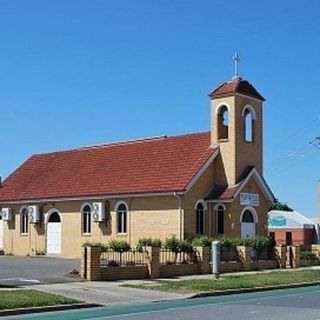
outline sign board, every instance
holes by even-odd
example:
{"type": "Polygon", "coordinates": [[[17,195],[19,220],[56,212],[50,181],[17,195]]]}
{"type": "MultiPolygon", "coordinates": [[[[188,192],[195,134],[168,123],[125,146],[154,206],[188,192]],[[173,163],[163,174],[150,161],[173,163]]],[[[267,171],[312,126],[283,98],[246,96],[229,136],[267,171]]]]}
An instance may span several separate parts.
{"type": "Polygon", "coordinates": [[[272,216],[274,217],[269,217],[268,220],[268,226],[271,227],[279,227],[286,226],[287,224],[287,220],[282,216],[272,216]]]}
{"type": "Polygon", "coordinates": [[[259,206],[259,194],[247,193],[240,193],[240,205],[253,206],[259,206]]]}

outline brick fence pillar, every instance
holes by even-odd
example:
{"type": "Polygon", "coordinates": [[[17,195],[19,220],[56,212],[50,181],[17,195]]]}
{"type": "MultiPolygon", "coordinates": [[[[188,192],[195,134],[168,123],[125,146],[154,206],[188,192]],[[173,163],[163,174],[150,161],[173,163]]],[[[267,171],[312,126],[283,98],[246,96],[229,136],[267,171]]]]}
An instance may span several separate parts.
{"type": "Polygon", "coordinates": [[[275,257],[278,263],[280,269],[281,268],[286,268],[287,260],[287,249],[285,245],[277,245],[279,246],[275,246],[275,257]]]}
{"type": "Polygon", "coordinates": [[[251,249],[250,247],[242,246],[237,246],[237,251],[241,262],[243,263],[244,269],[245,270],[247,271],[251,269],[251,249]]]}
{"type": "Polygon", "coordinates": [[[101,247],[99,246],[88,246],[87,249],[87,257],[86,276],[87,280],[93,281],[100,280],[101,276],[100,265],[101,247]]]}
{"type": "Polygon", "coordinates": [[[316,255],[319,260],[320,258],[320,244],[312,244],[311,247],[311,251],[316,255]]]}
{"type": "Polygon", "coordinates": [[[148,264],[148,270],[150,278],[154,279],[160,277],[160,248],[158,247],[153,247],[149,246],[145,248],[148,254],[148,261],[147,266],[148,264]]]}
{"type": "Polygon", "coordinates": [[[211,273],[210,261],[211,247],[195,247],[194,249],[197,254],[198,254],[200,270],[201,274],[207,274],[211,273]]]}
{"type": "Polygon", "coordinates": [[[86,275],[87,259],[87,247],[85,246],[83,246],[81,250],[81,259],[80,274],[81,278],[86,279],[86,275]]]}
{"type": "Polygon", "coordinates": [[[300,265],[300,245],[294,245],[296,246],[292,246],[292,260],[293,264],[292,267],[294,268],[298,268],[300,265]]]}

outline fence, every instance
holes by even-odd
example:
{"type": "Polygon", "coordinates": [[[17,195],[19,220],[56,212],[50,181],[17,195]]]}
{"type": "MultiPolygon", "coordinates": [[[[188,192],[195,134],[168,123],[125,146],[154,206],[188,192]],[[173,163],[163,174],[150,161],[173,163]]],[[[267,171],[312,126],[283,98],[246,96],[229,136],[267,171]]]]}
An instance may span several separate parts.
{"type": "Polygon", "coordinates": [[[234,261],[240,261],[240,258],[237,249],[232,247],[229,248],[225,247],[221,247],[220,254],[220,260],[225,262],[234,261]]]}
{"type": "Polygon", "coordinates": [[[100,262],[100,266],[131,266],[146,265],[147,263],[147,253],[145,250],[141,251],[135,250],[130,250],[126,252],[116,252],[112,250],[108,249],[107,251],[101,252],[100,262]]]}
{"type": "Polygon", "coordinates": [[[161,265],[169,265],[184,264],[197,263],[197,256],[196,252],[174,252],[168,249],[162,248],[160,250],[160,259],[159,261],[161,265]]]}
{"type": "MultiPolygon", "coordinates": [[[[119,253],[109,250],[105,252],[101,253],[101,248],[93,246],[83,248],[81,263],[81,276],[89,280],[107,280],[130,279],[138,279],[168,277],[195,274],[207,274],[211,272],[210,260],[211,254],[210,247],[195,247],[193,253],[174,252],[156,247],[147,247],[142,251],[131,250],[123,253],[119,253]]],[[[292,262],[291,267],[295,268],[310,263],[300,259],[300,246],[292,246],[290,250],[285,246],[278,246],[273,250],[265,250],[254,255],[251,247],[239,246],[234,249],[227,250],[222,247],[221,254],[220,272],[228,272],[283,268],[287,268],[288,254],[286,253],[290,252],[292,262]]],[[[319,263],[320,255],[320,245],[314,245],[312,251],[317,257],[319,263]]]]}

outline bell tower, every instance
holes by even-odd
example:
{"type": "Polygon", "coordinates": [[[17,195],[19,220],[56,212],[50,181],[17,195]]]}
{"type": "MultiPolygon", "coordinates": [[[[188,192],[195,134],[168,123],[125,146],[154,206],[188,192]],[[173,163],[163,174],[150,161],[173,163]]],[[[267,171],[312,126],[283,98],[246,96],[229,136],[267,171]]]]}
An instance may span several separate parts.
{"type": "Polygon", "coordinates": [[[256,168],[261,176],[263,172],[263,144],[263,126],[262,122],[263,114],[263,103],[265,100],[253,86],[248,81],[241,78],[238,73],[238,64],[240,60],[237,52],[233,57],[235,65],[235,74],[232,79],[223,83],[215,89],[209,95],[211,102],[211,144],[220,148],[220,152],[227,182],[229,186],[236,184],[241,178],[245,171],[252,167],[256,168]]]}

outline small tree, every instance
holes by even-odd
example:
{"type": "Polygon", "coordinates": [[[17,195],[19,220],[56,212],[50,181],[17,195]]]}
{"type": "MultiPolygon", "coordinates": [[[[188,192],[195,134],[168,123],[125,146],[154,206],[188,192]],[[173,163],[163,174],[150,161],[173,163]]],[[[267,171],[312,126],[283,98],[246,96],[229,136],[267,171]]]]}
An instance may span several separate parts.
{"type": "Polygon", "coordinates": [[[273,210],[284,211],[288,211],[292,212],[293,210],[292,208],[287,205],[287,203],[279,202],[281,201],[277,200],[272,204],[270,205],[269,210],[269,211],[273,210]]]}
{"type": "Polygon", "coordinates": [[[222,248],[229,249],[235,249],[237,246],[242,245],[243,245],[243,240],[239,238],[230,238],[223,236],[219,238],[218,239],[219,243],[220,241],[220,245],[222,248]]]}
{"type": "Polygon", "coordinates": [[[165,248],[171,250],[174,254],[174,265],[176,262],[178,253],[180,252],[180,241],[174,236],[170,237],[172,238],[167,238],[165,241],[165,245],[164,243],[165,248]]]}
{"type": "Polygon", "coordinates": [[[83,247],[94,246],[99,246],[101,248],[101,252],[107,252],[108,250],[108,245],[100,242],[93,242],[87,241],[82,244],[83,247]]]}
{"type": "Polygon", "coordinates": [[[192,245],[195,246],[204,247],[211,246],[211,244],[213,240],[207,237],[208,236],[202,236],[204,237],[196,238],[192,241],[192,245]]]}
{"type": "Polygon", "coordinates": [[[179,244],[179,250],[180,252],[189,253],[193,252],[193,247],[191,243],[189,241],[185,240],[181,240],[179,244]]]}
{"type": "Polygon", "coordinates": [[[262,236],[259,236],[251,238],[243,239],[247,241],[247,246],[249,246],[256,251],[257,257],[257,259],[259,259],[261,254],[264,249],[270,249],[274,247],[274,242],[272,238],[270,237],[262,236]]]}
{"type": "Polygon", "coordinates": [[[121,253],[129,251],[131,249],[130,245],[127,241],[123,240],[119,240],[113,239],[114,240],[110,240],[109,244],[109,248],[116,252],[120,252],[121,253]]]}
{"type": "Polygon", "coordinates": [[[149,238],[142,238],[138,240],[136,247],[137,250],[141,252],[142,251],[144,247],[148,246],[157,247],[161,247],[162,243],[160,239],[156,238],[155,239],[149,238]]]}
{"type": "Polygon", "coordinates": [[[110,240],[109,245],[108,243],[109,248],[116,252],[118,252],[120,256],[120,266],[122,262],[122,256],[123,252],[127,252],[131,249],[130,245],[127,241],[123,240],[119,240],[113,239],[114,240],[110,240]]]}

